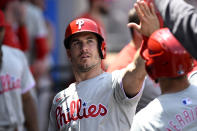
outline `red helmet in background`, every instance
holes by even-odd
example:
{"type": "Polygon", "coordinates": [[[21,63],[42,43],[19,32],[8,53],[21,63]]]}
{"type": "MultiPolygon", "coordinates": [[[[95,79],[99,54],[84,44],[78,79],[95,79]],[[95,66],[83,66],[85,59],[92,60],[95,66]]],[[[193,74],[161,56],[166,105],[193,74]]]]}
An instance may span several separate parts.
{"type": "Polygon", "coordinates": [[[3,13],[0,9],[0,27],[5,26],[5,18],[3,13]]]}
{"type": "Polygon", "coordinates": [[[76,19],[71,22],[70,23],[67,27],[65,35],[64,46],[65,44],[66,49],[69,49],[70,48],[69,41],[71,37],[75,34],[83,32],[89,32],[93,33],[97,36],[98,40],[99,48],[99,53],[102,59],[104,59],[106,56],[106,44],[100,28],[95,21],[91,20],[92,19],[83,18],[80,18],[76,19]],[[105,53],[102,53],[103,52],[105,53]]]}
{"type": "Polygon", "coordinates": [[[160,13],[154,3],[154,0],[143,0],[148,3],[149,6],[151,2],[152,3],[153,3],[157,17],[158,17],[160,25],[160,28],[164,27],[164,22],[162,17],[160,13]]]}
{"type": "Polygon", "coordinates": [[[154,32],[150,37],[147,44],[147,49],[145,49],[142,53],[143,57],[146,61],[145,66],[146,66],[146,70],[149,76],[154,80],[156,80],[161,77],[176,77],[185,75],[192,70],[193,66],[193,60],[191,56],[173,35],[168,28],[164,28],[154,32]]]}

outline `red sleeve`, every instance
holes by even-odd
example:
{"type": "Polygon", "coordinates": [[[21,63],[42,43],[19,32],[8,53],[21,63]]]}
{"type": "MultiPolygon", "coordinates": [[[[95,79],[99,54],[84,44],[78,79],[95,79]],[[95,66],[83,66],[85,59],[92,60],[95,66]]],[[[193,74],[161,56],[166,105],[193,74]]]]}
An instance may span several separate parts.
{"type": "Polygon", "coordinates": [[[12,25],[6,24],[5,27],[5,33],[3,41],[3,44],[11,47],[21,49],[20,46],[18,39],[16,35],[11,26],[12,25]]]}
{"type": "Polygon", "coordinates": [[[17,31],[18,39],[19,37],[20,47],[22,51],[25,51],[29,49],[29,43],[28,39],[29,41],[28,34],[27,30],[25,26],[20,26],[17,31]]]}
{"type": "Polygon", "coordinates": [[[46,37],[38,37],[40,38],[36,38],[35,41],[36,56],[37,59],[43,59],[47,54],[49,50],[49,47],[47,43],[46,37]]]}

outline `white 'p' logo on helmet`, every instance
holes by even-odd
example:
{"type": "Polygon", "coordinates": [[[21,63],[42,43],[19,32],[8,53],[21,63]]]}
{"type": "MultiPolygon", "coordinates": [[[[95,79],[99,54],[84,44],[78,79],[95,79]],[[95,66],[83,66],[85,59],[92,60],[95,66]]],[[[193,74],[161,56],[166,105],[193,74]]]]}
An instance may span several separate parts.
{"type": "Polygon", "coordinates": [[[84,26],[84,20],[80,20],[80,19],[76,21],[77,26],[78,24],[78,28],[80,31],[83,24],[84,26]]]}

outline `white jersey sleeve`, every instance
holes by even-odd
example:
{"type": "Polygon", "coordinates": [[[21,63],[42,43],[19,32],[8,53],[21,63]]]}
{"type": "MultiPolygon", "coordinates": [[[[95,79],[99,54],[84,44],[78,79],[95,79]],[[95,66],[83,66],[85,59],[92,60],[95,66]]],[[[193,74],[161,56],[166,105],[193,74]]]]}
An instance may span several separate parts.
{"type": "Polygon", "coordinates": [[[137,104],[137,103],[139,96],[141,97],[141,95],[143,91],[144,85],[141,90],[136,96],[132,98],[128,98],[125,93],[125,91],[124,91],[122,82],[123,74],[124,71],[122,70],[118,70],[113,72],[112,73],[112,80],[113,86],[111,86],[115,88],[114,95],[115,95],[115,99],[116,99],[118,103],[123,104],[129,104],[129,106],[134,106],[133,103],[136,104],[137,104]],[[136,101],[136,102],[132,102],[135,101],[136,101]]]}
{"type": "Polygon", "coordinates": [[[23,52],[22,53],[21,51],[20,56],[23,62],[23,70],[22,74],[21,81],[22,94],[25,93],[35,86],[35,81],[28,65],[27,59],[23,52]]]}

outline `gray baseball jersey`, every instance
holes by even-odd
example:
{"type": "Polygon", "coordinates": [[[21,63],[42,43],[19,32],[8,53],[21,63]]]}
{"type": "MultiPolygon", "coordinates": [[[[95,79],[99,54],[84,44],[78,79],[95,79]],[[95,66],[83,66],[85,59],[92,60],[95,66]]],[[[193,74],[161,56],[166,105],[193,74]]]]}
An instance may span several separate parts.
{"type": "MultiPolygon", "coordinates": [[[[143,93],[139,102],[137,106],[136,112],[140,111],[142,108],[146,107],[146,105],[160,95],[161,95],[161,90],[159,84],[154,82],[149,76],[146,76],[143,84],[144,88],[143,86],[144,90],[143,93]]],[[[197,71],[192,71],[192,72],[188,77],[188,81],[189,79],[190,83],[197,85],[197,71]]]]}
{"type": "Polygon", "coordinates": [[[175,93],[161,95],[148,104],[145,108],[138,112],[134,118],[131,131],[197,131],[197,96],[196,94],[197,90],[197,86],[195,85],[190,85],[188,88],[182,91],[175,93]]]}
{"type": "Polygon", "coordinates": [[[79,84],[73,83],[66,89],[62,91],[55,96],[51,110],[50,115],[49,131],[54,131],[58,130],[63,131],[122,131],[128,131],[130,130],[134,114],[135,114],[136,106],[140,98],[143,89],[142,88],[139,94],[134,97],[129,99],[125,94],[124,90],[122,86],[122,71],[116,71],[112,73],[104,73],[94,78],[84,81],[80,82],[79,84]]]}
{"type": "Polygon", "coordinates": [[[2,63],[2,67],[0,71],[0,122],[0,129],[5,130],[4,127],[8,128],[12,128],[18,126],[23,125],[24,121],[23,107],[22,103],[22,99],[21,95],[26,92],[35,85],[35,82],[31,73],[29,69],[27,61],[24,54],[20,51],[16,49],[6,46],[3,45],[2,48],[3,54],[2,63]]]}

